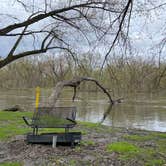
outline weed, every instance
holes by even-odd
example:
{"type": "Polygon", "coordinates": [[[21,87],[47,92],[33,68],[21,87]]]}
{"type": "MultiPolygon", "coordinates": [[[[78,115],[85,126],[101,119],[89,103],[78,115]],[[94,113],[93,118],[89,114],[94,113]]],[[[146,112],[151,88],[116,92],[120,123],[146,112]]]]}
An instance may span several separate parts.
{"type": "Polygon", "coordinates": [[[116,143],[108,144],[107,147],[107,151],[111,152],[124,153],[132,153],[139,152],[139,148],[136,146],[127,142],[114,142],[116,143]]]}
{"type": "Polygon", "coordinates": [[[73,160],[73,159],[69,161],[69,166],[76,166],[76,160],[73,160]]]}
{"type": "Polygon", "coordinates": [[[85,140],[87,141],[83,140],[85,141],[81,141],[81,145],[84,146],[94,146],[95,144],[95,142],[91,140],[85,140]]]}

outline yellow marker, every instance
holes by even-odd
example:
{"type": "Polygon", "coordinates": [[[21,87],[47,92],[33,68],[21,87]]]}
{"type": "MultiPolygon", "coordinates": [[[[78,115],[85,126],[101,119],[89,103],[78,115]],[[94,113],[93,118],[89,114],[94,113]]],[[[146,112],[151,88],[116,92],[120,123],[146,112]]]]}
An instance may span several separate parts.
{"type": "Polygon", "coordinates": [[[40,87],[36,87],[36,104],[35,102],[36,112],[38,109],[39,103],[40,91],[40,87]]]}

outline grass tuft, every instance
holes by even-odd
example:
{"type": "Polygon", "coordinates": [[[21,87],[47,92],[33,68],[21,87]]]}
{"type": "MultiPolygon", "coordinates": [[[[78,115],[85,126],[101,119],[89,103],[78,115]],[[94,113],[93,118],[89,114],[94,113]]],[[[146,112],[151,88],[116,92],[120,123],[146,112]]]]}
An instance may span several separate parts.
{"type": "Polygon", "coordinates": [[[0,166],[22,166],[22,164],[18,162],[2,162],[4,163],[0,163],[0,166]]]}
{"type": "Polygon", "coordinates": [[[81,145],[86,146],[94,146],[95,144],[95,142],[91,140],[85,140],[87,141],[83,140],[85,141],[81,141],[81,145]]]}
{"type": "Polygon", "coordinates": [[[136,146],[127,142],[114,142],[116,143],[108,144],[107,147],[107,151],[111,152],[124,153],[135,153],[139,152],[140,148],[139,150],[139,147],[136,146]]]}

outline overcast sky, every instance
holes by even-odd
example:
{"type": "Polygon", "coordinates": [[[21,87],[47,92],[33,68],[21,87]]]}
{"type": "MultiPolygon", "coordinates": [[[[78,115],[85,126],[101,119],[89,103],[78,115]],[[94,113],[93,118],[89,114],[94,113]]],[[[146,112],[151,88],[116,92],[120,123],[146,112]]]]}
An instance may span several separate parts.
{"type": "MultiPolygon", "coordinates": [[[[149,17],[133,13],[132,15],[130,31],[130,36],[132,43],[133,48],[137,51],[140,55],[149,56],[148,54],[151,52],[150,49],[151,48],[158,44],[162,39],[166,33],[164,35],[164,28],[166,28],[166,15],[164,11],[164,9],[163,8],[160,12],[156,10],[151,12],[151,14],[149,17]]],[[[8,25],[20,20],[21,21],[22,21],[29,16],[29,13],[28,13],[23,9],[22,5],[16,2],[16,0],[0,0],[0,9],[1,7],[0,14],[0,28],[1,28],[8,25]],[[12,18],[7,18],[4,14],[9,14],[7,15],[14,17],[11,19],[12,18]],[[18,20],[14,19],[17,18],[18,20]]],[[[1,56],[4,56],[14,40],[10,40],[10,38],[6,38],[2,37],[0,39],[0,48],[1,56]]],[[[166,0],[161,0],[163,1],[156,1],[156,7],[160,2],[164,3],[165,2],[166,4],[166,0]]],[[[42,9],[42,1],[44,0],[39,0],[35,2],[40,2],[40,6],[42,9]]],[[[26,43],[26,47],[30,44],[26,43]]],[[[150,5],[149,8],[151,7],[150,5]]],[[[166,6],[165,9],[166,11],[166,6]]]]}

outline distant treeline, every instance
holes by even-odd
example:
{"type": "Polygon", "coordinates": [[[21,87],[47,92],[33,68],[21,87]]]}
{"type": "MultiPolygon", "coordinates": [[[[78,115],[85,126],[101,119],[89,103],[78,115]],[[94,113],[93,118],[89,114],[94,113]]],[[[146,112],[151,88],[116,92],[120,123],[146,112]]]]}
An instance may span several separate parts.
{"type": "MultiPolygon", "coordinates": [[[[54,87],[58,81],[71,79],[76,76],[86,76],[93,77],[101,82],[106,88],[115,92],[123,92],[144,91],[148,92],[162,88],[166,88],[166,63],[157,63],[153,58],[146,60],[144,58],[135,56],[135,57],[126,58],[118,57],[110,58],[110,60],[101,72],[101,67],[100,69],[102,59],[101,55],[84,54],[77,58],[79,59],[77,62],[73,61],[72,57],[68,57],[64,55],[56,56],[49,56],[47,55],[22,59],[11,64],[0,70],[0,77],[1,79],[0,84],[0,88],[31,88],[36,86],[47,87],[54,87]]],[[[97,90],[97,87],[90,84],[85,84],[87,85],[82,85],[84,89],[95,91],[97,90]]]]}

